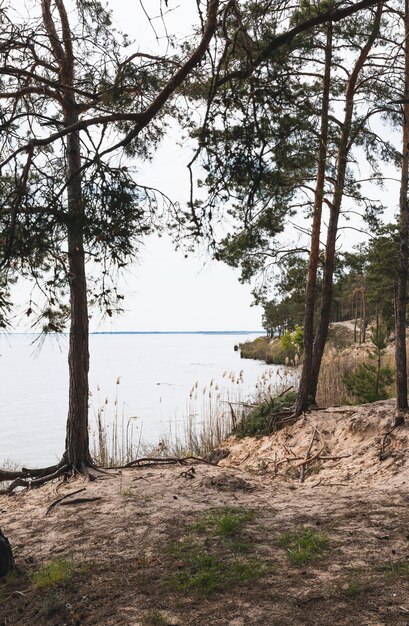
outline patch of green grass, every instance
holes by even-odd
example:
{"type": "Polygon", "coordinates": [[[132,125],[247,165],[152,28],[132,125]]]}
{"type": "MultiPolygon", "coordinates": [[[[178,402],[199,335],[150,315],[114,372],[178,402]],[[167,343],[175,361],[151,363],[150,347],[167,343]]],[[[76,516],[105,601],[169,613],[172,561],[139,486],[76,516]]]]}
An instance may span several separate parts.
{"type": "MultiPolygon", "coordinates": [[[[256,561],[237,557],[220,549],[216,552],[211,552],[204,546],[193,543],[191,538],[170,544],[168,551],[169,555],[175,560],[178,571],[169,580],[171,588],[178,591],[194,591],[204,594],[209,594],[215,591],[221,591],[233,585],[239,585],[259,578],[266,569],[266,566],[256,561]]],[[[212,545],[213,550],[217,549],[217,546],[212,545]]]]}
{"type": "Polygon", "coordinates": [[[171,626],[171,622],[170,622],[164,617],[162,615],[158,610],[153,610],[146,614],[141,622],[146,626],[171,626]]]}
{"type": "Polygon", "coordinates": [[[345,593],[348,597],[353,598],[357,596],[361,592],[361,588],[359,584],[355,581],[351,581],[347,586],[345,590],[345,593]]]}
{"type": "Polygon", "coordinates": [[[75,572],[75,567],[72,562],[63,558],[58,558],[47,563],[32,573],[32,579],[36,588],[41,589],[47,589],[52,587],[55,585],[65,585],[71,582],[75,572]]]}
{"type": "Polygon", "coordinates": [[[278,539],[277,544],[286,549],[288,557],[293,564],[298,565],[302,565],[320,556],[327,544],[327,539],[324,534],[319,533],[313,529],[302,527],[297,529],[283,533],[278,539]]]}
{"type": "Polygon", "coordinates": [[[409,561],[399,561],[392,563],[388,563],[381,566],[381,570],[385,572],[388,575],[392,577],[409,578],[409,561]]]}
{"type": "Polygon", "coordinates": [[[122,492],[122,496],[126,498],[132,498],[136,497],[136,494],[132,488],[127,488],[122,492]]]}
{"type": "Polygon", "coordinates": [[[171,542],[167,547],[167,554],[173,560],[172,573],[167,582],[173,590],[182,591],[193,591],[204,594],[209,594],[215,591],[221,591],[231,586],[239,585],[259,578],[268,568],[267,564],[250,558],[243,555],[251,550],[252,544],[243,533],[246,524],[255,518],[255,512],[241,508],[223,507],[209,511],[188,527],[189,534],[178,541],[171,542]]]}
{"type": "Polygon", "coordinates": [[[190,528],[194,531],[204,532],[209,531],[218,536],[225,539],[230,539],[236,537],[240,533],[247,522],[253,520],[255,516],[253,511],[236,508],[226,507],[213,510],[203,516],[194,524],[190,528]]]}

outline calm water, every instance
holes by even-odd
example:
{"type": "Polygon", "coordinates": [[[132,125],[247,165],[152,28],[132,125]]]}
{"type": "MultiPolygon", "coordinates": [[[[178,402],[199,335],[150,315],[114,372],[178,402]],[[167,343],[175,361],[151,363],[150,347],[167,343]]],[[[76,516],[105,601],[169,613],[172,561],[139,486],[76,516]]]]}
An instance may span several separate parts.
{"type": "MultiPolygon", "coordinates": [[[[239,354],[233,350],[234,344],[253,338],[258,335],[222,334],[97,334],[91,336],[90,407],[90,419],[93,424],[99,408],[104,406],[106,418],[111,418],[116,412],[127,420],[133,416],[137,436],[150,443],[155,443],[172,428],[179,427],[188,413],[195,413],[200,421],[200,412],[208,409],[209,393],[224,399],[244,398],[253,392],[258,378],[267,370],[274,381],[277,370],[260,362],[240,359],[239,354]]],[[[47,338],[40,352],[31,343],[35,337],[16,333],[0,340],[0,372],[2,387],[2,396],[0,406],[0,462],[10,459],[27,464],[46,464],[55,462],[63,453],[67,404],[67,337],[47,338]]]]}

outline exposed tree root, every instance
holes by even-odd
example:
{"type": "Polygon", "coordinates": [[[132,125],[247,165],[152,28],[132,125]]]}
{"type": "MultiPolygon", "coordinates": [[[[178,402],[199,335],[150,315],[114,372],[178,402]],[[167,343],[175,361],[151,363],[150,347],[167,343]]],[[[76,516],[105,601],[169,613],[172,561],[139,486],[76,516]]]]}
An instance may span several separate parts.
{"type": "Polygon", "coordinates": [[[11,481],[9,485],[4,489],[0,490],[0,494],[12,494],[16,488],[30,489],[38,487],[63,476],[65,482],[74,477],[83,477],[89,480],[96,480],[99,474],[105,474],[106,471],[97,467],[91,460],[87,465],[75,466],[67,462],[65,455],[62,460],[56,465],[38,469],[23,468],[19,471],[0,470],[0,481],[11,481]]]}
{"type": "MultiPolygon", "coordinates": [[[[76,477],[81,477],[86,480],[93,481],[104,475],[108,474],[107,469],[98,467],[91,461],[88,465],[74,466],[66,461],[65,455],[59,464],[45,468],[37,469],[32,469],[24,468],[20,471],[14,471],[0,470],[0,481],[12,481],[5,489],[0,490],[0,494],[12,494],[17,488],[30,489],[38,487],[63,476],[65,482],[76,477]]],[[[108,469],[119,469],[137,467],[157,466],[177,464],[182,465],[197,463],[201,463],[214,466],[218,465],[201,457],[189,456],[188,457],[156,458],[152,458],[148,457],[134,460],[123,466],[108,469]]]]}
{"type": "Polygon", "coordinates": [[[178,464],[182,465],[186,464],[190,464],[193,462],[202,463],[213,466],[217,466],[217,464],[207,460],[200,457],[190,456],[185,457],[176,457],[162,458],[164,457],[154,458],[147,457],[145,458],[137,459],[128,463],[123,466],[124,468],[149,466],[156,465],[167,465],[178,464]]]}

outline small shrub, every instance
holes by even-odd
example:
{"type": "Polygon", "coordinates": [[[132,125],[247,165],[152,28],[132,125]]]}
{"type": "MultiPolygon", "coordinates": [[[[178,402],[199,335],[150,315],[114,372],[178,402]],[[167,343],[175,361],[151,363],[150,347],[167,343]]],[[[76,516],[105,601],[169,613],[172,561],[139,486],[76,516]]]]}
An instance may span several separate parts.
{"type": "Polygon", "coordinates": [[[394,376],[393,371],[388,367],[381,368],[378,370],[376,366],[368,363],[363,363],[351,372],[345,375],[344,380],[345,385],[349,393],[355,397],[358,403],[369,403],[381,400],[387,399],[390,395],[389,389],[393,382],[394,376]]]}
{"type": "Polygon", "coordinates": [[[290,364],[295,365],[296,363],[296,359],[302,354],[303,350],[303,343],[304,335],[302,327],[296,326],[294,331],[286,331],[280,339],[280,342],[286,358],[287,358],[290,364]]]}
{"type": "Polygon", "coordinates": [[[284,411],[290,410],[294,405],[296,394],[291,391],[280,397],[269,399],[259,403],[252,409],[243,415],[242,419],[237,426],[233,433],[241,437],[250,436],[260,436],[267,435],[274,431],[279,430],[280,426],[280,414],[284,411]]]}
{"type": "Polygon", "coordinates": [[[293,564],[298,565],[302,565],[320,556],[327,544],[327,539],[323,534],[319,533],[312,529],[301,527],[301,528],[286,532],[281,535],[278,540],[278,545],[286,549],[288,557],[293,564]]]}
{"type": "Polygon", "coordinates": [[[374,345],[374,349],[368,352],[369,359],[377,364],[363,363],[355,369],[345,375],[344,380],[345,385],[349,392],[357,398],[358,402],[372,402],[387,399],[390,395],[389,388],[393,382],[393,371],[388,367],[382,367],[381,362],[387,342],[387,332],[384,326],[378,320],[376,328],[372,334],[372,342],[374,345]]]}
{"type": "Polygon", "coordinates": [[[171,626],[171,622],[170,622],[164,617],[162,615],[159,611],[153,610],[146,614],[141,622],[146,626],[171,626]]]}

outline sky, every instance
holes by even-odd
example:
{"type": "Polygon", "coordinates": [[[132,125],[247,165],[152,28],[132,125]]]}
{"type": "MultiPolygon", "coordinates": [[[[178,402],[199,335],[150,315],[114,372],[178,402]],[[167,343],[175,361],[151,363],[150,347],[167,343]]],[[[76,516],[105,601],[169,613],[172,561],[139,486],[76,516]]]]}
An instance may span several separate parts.
{"type": "MultiPolygon", "coordinates": [[[[90,321],[91,331],[138,331],[255,330],[261,329],[262,307],[252,305],[251,286],[238,283],[239,271],[214,261],[202,250],[200,254],[192,254],[186,260],[183,253],[175,251],[169,237],[152,236],[146,238],[137,262],[127,273],[123,289],[125,313],[119,317],[102,320],[98,314],[94,314],[90,321]]],[[[191,147],[178,145],[179,135],[174,131],[161,145],[153,162],[146,164],[135,164],[139,171],[137,178],[143,184],[155,186],[175,201],[185,204],[189,194],[189,180],[186,165],[192,156],[191,147]]],[[[144,15],[139,0],[109,0],[108,4],[113,12],[113,23],[121,31],[127,33],[134,42],[131,51],[137,50],[159,54],[166,43],[161,18],[151,21],[159,37],[157,42],[153,29],[144,15]]],[[[166,17],[167,32],[180,38],[192,32],[191,24],[198,23],[195,0],[169,0],[168,5],[172,9],[166,17]]],[[[145,8],[153,17],[160,14],[160,0],[145,0],[145,8]]],[[[15,297],[24,312],[28,289],[20,286],[15,297]]],[[[15,319],[15,331],[31,330],[23,314],[15,319]]],[[[20,4],[23,13],[25,2],[17,0],[15,8],[20,4]]]]}
{"type": "MultiPolygon", "coordinates": [[[[91,331],[142,331],[253,330],[261,329],[262,307],[252,305],[251,285],[239,283],[239,271],[212,260],[204,250],[185,259],[183,252],[176,252],[169,237],[153,236],[146,238],[137,262],[128,272],[123,287],[125,312],[122,316],[102,321],[98,315],[91,317],[91,331]]],[[[138,170],[137,180],[145,185],[156,187],[182,206],[186,204],[189,194],[189,180],[187,166],[192,154],[192,146],[188,143],[181,144],[180,132],[173,129],[163,142],[151,163],[134,163],[138,170]]],[[[150,23],[144,14],[140,0],[107,0],[112,10],[113,23],[119,30],[127,33],[134,42],[128,54],[138,50],[159,55],[167,44],[160,13],[161,0],[144,0],[144,6],[151,16],[159,16],[150,23]]],[[[179,40],[192,34],[192,24],[198,24],[195,0],[168,0],[169,12],[165,17],[168,34],[179,40]]],[[[346,230],[340,229],[339,242],[350,247],[363,238],[359,230],[346,230]]],[[[392,193],[388,184],[383,193],[387,204],[398,197],[396,190],[392,193]]],[[[18,298],[22,303],[27,292],[20,291],[18,298]]],[[[390,220],[396,208],[396,202],[390,208],[390,220]]],[[[25,330],[20,321],[17,321],[17,330],[25,330]]],[[[24,0],[16,0],[17,5],[24,0]]]]}
{"type": "MultiPolygon", "coordinates": [[[[147,240],[141,252],[140,260],[130,272],[127,281],[126,313],[113,321],[106,321],[97,328],[121,330],[255,330],[261,328],[262,307],[252,305],[251,286],[238,283],[239,272],[221,263],[216,262],[203,252],[185,258],[183,253],[175,251],[169,237],[152,236],[147,240]]],[[[139,180],[157,187],[175,201],[185,204],[189,193],[189,182],[187,164],[191,157],[191,147],[178,145],[179,135],[175,132],[162,143],[153,163],[141,166],[139,180]]],[[[149,24],[141,14],[139,2],[134,0],[110,0],[114,21],[120,29],[135,39],[135,45],[142,50],[157,53],[163,45],[163,41],[158,43],[149,24]]],[[[191,25],[198,23],[196,2],[189,0],[171,1],[167,3],[173,10],[166,15],[166,22],[169,33],[179,37],[192,32],[191,25]]],[[[159,15],[159,1],[149,0],[144,3],[151,16],[159,15]]],[[[152,22],[160,38],[163,31],[161,20],[157,19],[152,22]]],[[[97,322],[91,321],[91,328],[97,322]]]]}

